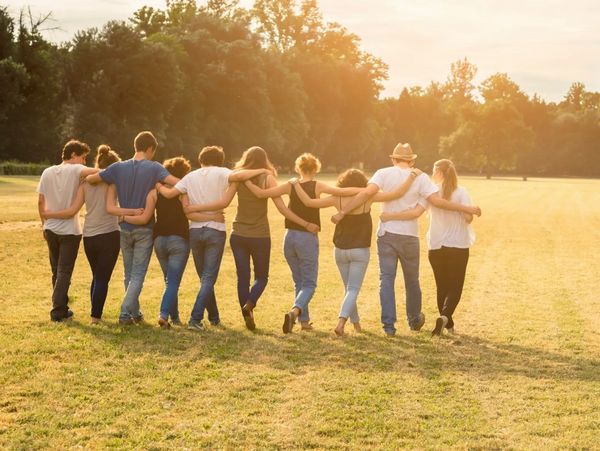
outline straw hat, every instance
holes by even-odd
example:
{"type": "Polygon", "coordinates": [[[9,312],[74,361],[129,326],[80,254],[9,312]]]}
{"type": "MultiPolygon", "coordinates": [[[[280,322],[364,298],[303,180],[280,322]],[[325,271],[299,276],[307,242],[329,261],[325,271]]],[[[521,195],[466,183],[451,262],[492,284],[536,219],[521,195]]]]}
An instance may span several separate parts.
{"type": "Polygon", "coordinates": [[[417,155],[413,153],[411,146],[407,143],[404,144],[400,143],[394,148],[392,155],[391,153],[390,158],[402,160],[411,161],[417,158],[417,155]]]}

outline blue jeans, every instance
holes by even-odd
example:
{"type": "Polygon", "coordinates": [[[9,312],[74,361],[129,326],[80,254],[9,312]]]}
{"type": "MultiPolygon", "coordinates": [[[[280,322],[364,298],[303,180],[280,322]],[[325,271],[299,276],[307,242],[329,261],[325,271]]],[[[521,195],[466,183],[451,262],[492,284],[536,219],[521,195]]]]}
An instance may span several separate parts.
{"type": "Polygon", "coordinates": [[[356,323],[360,322],[357,307],[357,297],[361,288],[368,265],[370,257],[370,248],[364,248],[342,249],[336,248],[334,250],[335,260],[344,284],[345,294],[340,312],[338,317],[349,319],[351,323],[356,323]]]}
{"type": "Polygon", "coordinates": [[[120,244],[123,257],[124,270],[125,294],[121,307],[119,319],[123,320],[132,319],[139,319],[143,316],[140,310],[139,298],[143,285],[152,252],[153,238],[152,229],[144,227],[138,227],[131,231],[121,230],[120,235],[120,244]]]}
{"type": "Polygon", "coordinates": [[[406,313],[409,326],[412,330],[417,327],[421,311],[422,297],[419,282],[419,238],[412,236],[395,234],[387,232],[382,236],[378,237],[377,242],[378,254],[380,269],[380,285],[381,321],[386,332],[395,332],[396,313],[395,292],[394,287],[398,260],[400,261],[404,278],[406,293],[406,313]]]}
{"type": "Polygon", "coordinates": [[[237,282],[238,300],[241,308],[248,302],[256,305],[268,282],[271,241],[270,237],[244,237],[233,234],[230,237],[230,244],[233,252],[237,275],[237,282]],[[250,287],[250,262],[251,258],[254,268],[254,283],[250,287]]]}
{"type": "Polygon", "coordinates": [[[317,235],[309,232],[301,231],[292,229],[288,229],[285,236],[284,243],[284,255],[291,270],[295,288],[295,298],[294,307],[298,308],[302,311],[299,317],[299,321],[310,321],[308,305],[316,290],[318,270],[319,242],[317,235]]]}
{"type": "Polygon", "coordinates": [[[190,245],[197,273],[200,279],[201,284],[191,314],[191,321],[198,322],[203,320],[205,308],[208,312],[208,319],[213,324],[218,324],[220,320],[214,289],[217,279],[223,255],[226,238],[226,233],[209,227],[203,227],[190,229],[190,245]]]}
{"type": "Polygon", "coordinates": [[[180,236],[176,235],[156,237],[154,244],[155,252],[163,273],[165,283],[165,287],[160,308],[160,317],[167,320],[170,316],[172,320],[179,320],[178,301],[178,291],[189,256],[190,248],[187,240],[180,236]]]}

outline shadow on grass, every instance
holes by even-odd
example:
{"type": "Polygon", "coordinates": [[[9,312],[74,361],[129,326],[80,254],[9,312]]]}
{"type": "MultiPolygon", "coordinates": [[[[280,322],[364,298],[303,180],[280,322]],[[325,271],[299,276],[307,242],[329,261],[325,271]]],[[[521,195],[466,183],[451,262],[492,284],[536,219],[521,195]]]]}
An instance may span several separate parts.
{"type": "Polygon", "coordinates": [[[254,332],[222,326],[209,328],[199,333],[176,327],[169,330],[161,330],[149,325],[123,327],[115,324],[104,324],[100,327],[73,322],[70,326],[103,341],[108,348],[127,355],[150,354],[178,359],[209,359],[217,363],[234,361],[248,365],[266,365],[291,374],[301,374],[315,368],[352,368],[358,373],[417,371],[425,378],[433,380],[439,378],[444,370],[484,378],[500,378],[519,375],[534,379],[600,381],[600,360],[550,352],[517,344],[490,341],[484,338],[465,335],[432,340],[427,332],[414,333],[388,338],[380,334],[365,332],[340,339],[325,331],[299,332],[285,335],[259,329],[254,332]]]}

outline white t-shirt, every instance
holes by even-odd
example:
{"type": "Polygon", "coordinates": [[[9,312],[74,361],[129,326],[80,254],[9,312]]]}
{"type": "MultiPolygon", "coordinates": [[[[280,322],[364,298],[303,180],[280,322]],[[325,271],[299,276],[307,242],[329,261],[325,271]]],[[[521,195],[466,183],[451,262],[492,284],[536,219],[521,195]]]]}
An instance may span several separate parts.
{"type": "MultiPolygon", "coordinates": [[[[37,188],[37,192],[44,195],[47,210],[52,212],[62,210],[70,207],[76,195],[77,190],[79,186],[81,172],[87,167],[80,164],[74,164],[63,163],[45,169],[42,174],[37,188]]],[[[81,226],[79,220],[79,213],[73,217],[68,219],[47,219],[44,224],[44,230],[49,230],[57,234],[64,235],[82,235],[81,226]]]]}
{"type": "MultiPolygon", "coordinates": [[[[400,198],[393,201],[383,203],[382,212],[399,212],[414,208],[417,204],[426,205],[426,199],[431,195],[438,192],[440,188],[433,184],[427,175],[423,173],[416,178],[405,195],[400,198]]],[[[378,170],[369,180],[369,184],[376,184],[382,192],[389,192],[399,188],[410,175],[412,169],[393,166],[378,170]]],[[[382,236],[387,232],[391,233],[418,237],[419,235],[417,218],[412,220],[398,220],[382,222],[380,221],[377,232],[377,236],[382,236]]]]}
{"type": "MultiPolygon", "coordinates": [[[[174,187],[181,193],[187,193],[191,204],[203,204],[212,203],[220,200],[227,189],[229,185],[228,178],[232,171],[227,168],[215,166],[208,166],[192,171],[181,179],[174,187]]],[[[190,228],[197,228],[208,227],[222,231],[226,231],[226,227],[224,223],[212,221],[206,222],[192,222],[190,224],[190,228]]]]}
{"type": "MultiPolygon", "coordinates": [[[[440,249],[442,246],[458,248],[468,248],[474,244],[475,240],[475,235],[470,224],[467,223],[461,212],[445,210],[429,204],[428,209],[430,216],[430,223],[427,235],[428,249],[433,250],[440,249]]],[[[471,200],[466,190],[459,186],[451,195],[450,201],[466,205],[471,205],[471,200]]]]}

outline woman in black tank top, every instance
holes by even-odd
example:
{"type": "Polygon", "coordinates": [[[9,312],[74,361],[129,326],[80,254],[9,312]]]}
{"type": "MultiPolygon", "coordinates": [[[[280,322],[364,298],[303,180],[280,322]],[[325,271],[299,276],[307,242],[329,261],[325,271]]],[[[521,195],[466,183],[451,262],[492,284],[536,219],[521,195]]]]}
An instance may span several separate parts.
{"type": "MultiPolygon", "coordinates": [[[[373,201],[387,201],[401,197],[409,188],[414,178],[410,176],[407,181],[394,192],[377,194],[366,203],[347,214],[343,218],[336,226],[333,237],[335,258],[344,286],[345,292],[339,316],[338,323],[334,331],[337,336],[343,336],[345,325],[349,318],[356,332],[361,332],[360,320],[357,308],[357,298],[369,263],[372,231],[372,222],[370,212],[370,206],[373,201]]],[[[319,208],[335,206],[340,212],[351,199],[334,196],[321,199],[311,199],[303,189],[302,184],[292,182],[295,191],[301,201],[308,207],[319,208]]],[[[361,170],[351,169],[339,175],[337,182],[338,188],[356,188],[361,189],[367,186],[367,178],[361,170]]]]}

